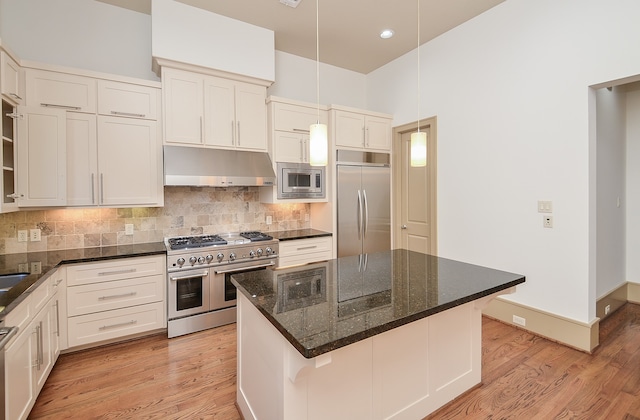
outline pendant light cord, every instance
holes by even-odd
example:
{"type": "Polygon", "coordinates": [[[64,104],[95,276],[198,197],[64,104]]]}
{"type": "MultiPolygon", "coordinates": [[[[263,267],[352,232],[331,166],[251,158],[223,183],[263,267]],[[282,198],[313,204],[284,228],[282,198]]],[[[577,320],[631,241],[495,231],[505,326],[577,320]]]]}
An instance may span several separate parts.
{"type": "Polygon", "coordinates": [[[320,124],[319,103],[319,90],[320,92],[319,85],[319,0],[316,0],[316,88],[317,110],[317,123],[320,124]]]}
{"type": "Polygon", "coordinates": [[[418,111],[417,132],[420,133],[420,73],[420,0],[417,0],[417,59],[418,57],[417,71],[418,75],[417,79],[417,103],[418,101],[417,107],[418,111]]]}

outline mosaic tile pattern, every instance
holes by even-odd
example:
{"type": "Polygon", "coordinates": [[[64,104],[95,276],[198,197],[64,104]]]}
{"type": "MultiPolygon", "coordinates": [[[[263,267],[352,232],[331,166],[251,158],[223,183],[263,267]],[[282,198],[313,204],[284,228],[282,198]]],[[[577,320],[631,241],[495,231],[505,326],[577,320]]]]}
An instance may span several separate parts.
{"type": "Polygon", "coordinates": [[[310,204],[260,204],[258,187],[203,188],[193,187],[165,187],[165,206],[161,208],[95,208],[38,210],[0,214],[0,255],[36,251],[67,249],[161,241],[164,237],[195,234],[207,234],[253,230],[259,230],[265,232],[308,228],[311,224],[304,219],[310,212],[310,204]],[[17,231],[40,228],[42,241],[38,242],[17,242],[17,231]],[[125,224],[134,224],[134,235],[125,235],[125,224]],[[272,216],[272,225],[265,225],[266,216],[272,216]]]}

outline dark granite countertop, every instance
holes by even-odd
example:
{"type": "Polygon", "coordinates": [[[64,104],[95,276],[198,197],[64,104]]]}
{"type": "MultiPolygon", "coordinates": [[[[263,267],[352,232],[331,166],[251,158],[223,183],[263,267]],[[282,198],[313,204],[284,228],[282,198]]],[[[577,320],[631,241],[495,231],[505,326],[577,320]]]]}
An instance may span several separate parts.
{"type": "Polygon", "coordinates": [[[305,358],[311,358],[451,308],[495,293],[525,282],[525,276],[400,249],[361,256],[345,257],[325,262],[278,270],[263,270],[233,275],[232,282],[305,358]]]}
{"type": "Polygon", "coordinates": [[[166,253],[166,248],[163,242],[150,243],[77,249],[34,252],[0,255],[0,275],[19,273],[23,272],[30,273],[32,264],[39,262],[41,267],[40,273],[30,274],[8,291],[0,293],[0,321],[33,290],[55,271],[57,267],[63,264],[83,263],[113,259],[162,254],[166,253]]]}
{"type": "Polygon", "coordinates": [[[294,240],[299,239],[305,239],[319,237],[331,236],[333,235],[329,232],[309,228],[305,229],[300,229],[281,231],[269,232],[267,233],[280,241],[294,240]]]}

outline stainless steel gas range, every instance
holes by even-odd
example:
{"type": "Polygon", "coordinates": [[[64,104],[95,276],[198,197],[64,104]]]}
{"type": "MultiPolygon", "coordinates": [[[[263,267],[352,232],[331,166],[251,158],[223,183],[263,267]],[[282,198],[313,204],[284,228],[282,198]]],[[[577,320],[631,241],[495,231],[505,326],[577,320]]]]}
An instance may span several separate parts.
{"type": "Polygon", "coordinates": [[[277,265],[278,251],[278,240],[260,232],[243,232],[235,233],[176,237],[164,239],[167,248],[168,294],[168,337],[170,338],[231,323],[236,322],[236,290],[230,279],[231,275],[235,273],[258,270],[277,265]]]}

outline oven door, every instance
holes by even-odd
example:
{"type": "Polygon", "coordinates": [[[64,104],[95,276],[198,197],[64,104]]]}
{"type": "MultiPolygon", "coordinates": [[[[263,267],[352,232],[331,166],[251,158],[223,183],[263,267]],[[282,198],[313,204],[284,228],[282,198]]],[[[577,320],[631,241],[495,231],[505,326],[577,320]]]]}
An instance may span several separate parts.
{"type": "Polygon", "coordinates": [[[228,307],[236,306],[236,287],[231,283],[231,275],[252,271],[263,270],[270,266],[275,266],[275,262],[272,260],[267,260],[265,264],[249,267],[245,265],[241,266],[220,268],[215,270],[215,274],[211,280],[211,296],[210,294],[211,309],[220,309],[228,307]]]}
{"type": "Polygon", "coordinates": [[[208,311],[210,304],[210,279],[209,270],[193,270],[168,273],[168,318],[173,319],[185,316],[192,315],[208,311]]]}

